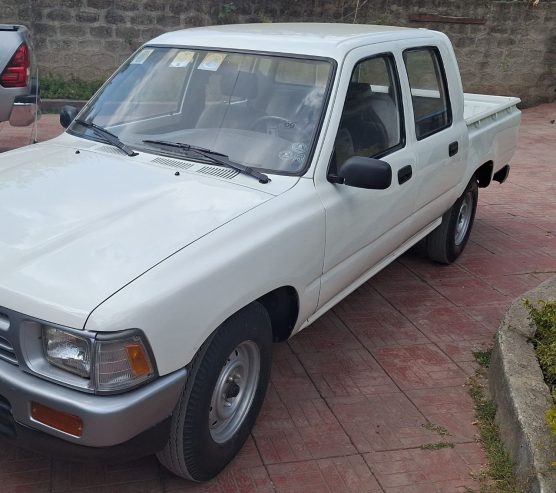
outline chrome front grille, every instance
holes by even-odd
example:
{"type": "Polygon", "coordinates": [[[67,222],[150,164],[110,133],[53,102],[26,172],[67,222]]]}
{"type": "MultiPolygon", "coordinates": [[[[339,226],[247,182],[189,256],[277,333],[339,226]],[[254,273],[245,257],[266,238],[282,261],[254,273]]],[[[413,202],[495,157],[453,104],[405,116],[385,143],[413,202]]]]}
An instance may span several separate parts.
{"type": "Polygon", "coordinates": [[[0,359],[7,361],[13,364],[18,365],[18,360],[14,349],[8,340],[1,336],[0,337],[0,359]]]}

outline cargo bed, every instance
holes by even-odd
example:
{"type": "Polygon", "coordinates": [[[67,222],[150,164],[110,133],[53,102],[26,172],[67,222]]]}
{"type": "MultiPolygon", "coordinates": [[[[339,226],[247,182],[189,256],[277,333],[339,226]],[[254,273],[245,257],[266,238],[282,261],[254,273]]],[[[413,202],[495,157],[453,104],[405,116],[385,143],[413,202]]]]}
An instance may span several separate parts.
{"type": "Polygon", "coordinates": [[[487,95],[464,93],[464,119],[468,126],[482,119],[486,118],[506,109],[516,106],[520,101],[520,99],[515,97],[511,97],[487,95]]]}
{"type": "Polygon", "coordinates": [[[464,119],[468,127],[469,141],[469,160],[473,165],[478,166],[488,162],[492,163],[493,173],[499,170],[508,163],[515,151],[521,114],[516,105],[520,102],[520,98],[499,96],[464,93],[464,119]]]}

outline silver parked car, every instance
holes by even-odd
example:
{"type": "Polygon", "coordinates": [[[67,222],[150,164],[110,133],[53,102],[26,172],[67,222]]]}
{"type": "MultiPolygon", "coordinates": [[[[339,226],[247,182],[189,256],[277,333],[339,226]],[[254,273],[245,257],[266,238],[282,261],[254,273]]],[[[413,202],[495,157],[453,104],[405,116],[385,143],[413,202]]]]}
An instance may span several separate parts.
{"type": "Polygon", "coordinates": [[[24,25],[14,25],[0,24],[0,122],[9,120],[11,126],[25,126],[31,124],[35,119],[39,102],[38,78],[32,76],[33,58],[29,31],[24,25]]]}

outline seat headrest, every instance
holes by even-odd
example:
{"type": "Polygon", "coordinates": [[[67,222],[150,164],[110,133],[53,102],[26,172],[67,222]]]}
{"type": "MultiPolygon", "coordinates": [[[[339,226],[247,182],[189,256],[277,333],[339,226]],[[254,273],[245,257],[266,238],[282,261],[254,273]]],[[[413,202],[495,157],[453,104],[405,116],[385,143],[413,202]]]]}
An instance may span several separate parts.
{"type": "Polygon", "coordinates": [[[350,99],[359,97],[364,94],[368,92],[370,92],[370,88],[369,84],[365,83],[357,82],[351,82],[349,83],[348,92],[348,98],[351,98],[350,99]]]}

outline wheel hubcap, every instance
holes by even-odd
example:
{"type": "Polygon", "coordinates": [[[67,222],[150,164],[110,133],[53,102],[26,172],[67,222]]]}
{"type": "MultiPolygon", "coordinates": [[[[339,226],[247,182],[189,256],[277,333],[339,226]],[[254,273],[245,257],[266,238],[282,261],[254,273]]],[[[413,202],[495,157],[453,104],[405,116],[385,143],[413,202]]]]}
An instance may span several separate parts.
{"type": "Polygon", "coordinates": [[[465,196],[461,204],[457,219],[455,235],[455,243],[458,247],[462,243],[465,238],[469,228],[472,213],[473,197],[471,192],[468,192],[465,196]]]}
{"type": "Polygon", "coordinates": [[[227,359],[219,375],[211,400],[209,415],[209,428],[214,442],[221,443],[228,441],[240,428],[251,407],[257,389],[260,367],[260,351],[258,345],[251,341],[244,341],[234,349],[227,359]]]}

